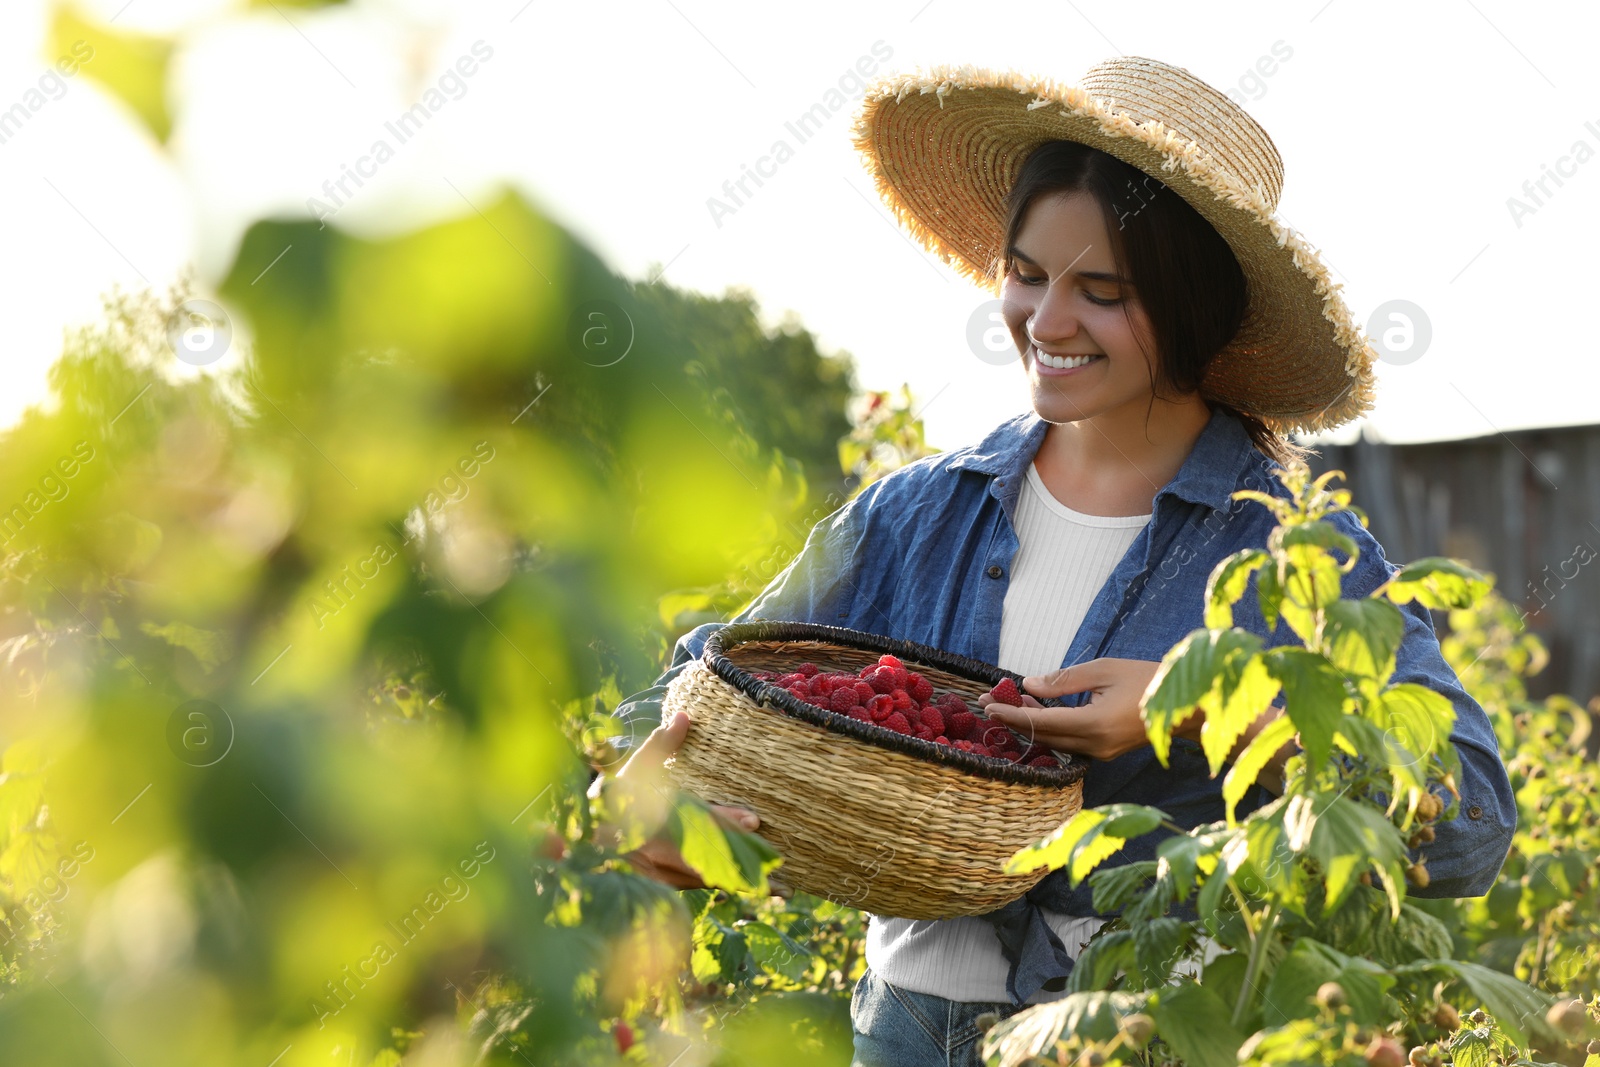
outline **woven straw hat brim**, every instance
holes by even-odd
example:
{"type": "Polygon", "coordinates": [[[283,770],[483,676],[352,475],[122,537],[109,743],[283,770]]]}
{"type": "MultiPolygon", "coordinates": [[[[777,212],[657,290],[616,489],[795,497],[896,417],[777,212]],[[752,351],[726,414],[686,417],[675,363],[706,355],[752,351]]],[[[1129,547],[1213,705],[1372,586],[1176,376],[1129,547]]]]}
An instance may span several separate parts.
{"type": "MultiPolygon", "coordinates": [[[[1239,332],[1208,368],[1201,394],[1256,416],[1277,432],[1313,432],[1333,428],[1368,412],[1373,404],[1375,351],[1353,319],[1316,249],[1274,216],[1278,187],[1244,187],[1235,173],[1266,173],[1274,185],[1280,178],[1275,149],[1249,118],[1237,122],[1228,99],[1183,71],[1189,86],[1205,90],[1186,95],[1180,106],[1204,109],[1205,122],[1251,127],[1257,137],[1230,138],[1204,147],[1154,120],[1137,122],[1112,99],[1075,86],[1013,73],[964,66],[934,68],[879,79],[867,89],[851,134],[881,197],[908,233],[964,277],[998,294],[1005,216],[1004,200],[1030,151],[1048,140],[1071,140],[1099,149],[1157,178],[1192,205],[1230,245],[1248,282],[1249,305],[1239,332]],[[1259,157],[1219,160],[1214,151],[1259,157]]],[[[1139,62],[1164,71],[1176,70],[1153,61],[1122,57],[1137,81],[1128,86],[1146,94],[1177,91],[1137,79],[1139,62]]]]}

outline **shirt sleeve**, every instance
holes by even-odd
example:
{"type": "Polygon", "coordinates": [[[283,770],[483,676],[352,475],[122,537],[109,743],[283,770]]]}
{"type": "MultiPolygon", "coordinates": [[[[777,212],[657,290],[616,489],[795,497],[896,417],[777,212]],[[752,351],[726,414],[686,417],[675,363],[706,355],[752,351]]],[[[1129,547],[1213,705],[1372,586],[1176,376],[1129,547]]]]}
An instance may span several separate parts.
{"type": "MultiPolygon", "coordinates": [[[[731,623],[741,623],[754,619],[844,625],[853,614],[872,498],[879,483],[870,485],[848,503],[813,526],[800,552],[731,623]]],[[[726,623],[705,623],[678,638],[668,666],[651,687],[624,699],[612,714],[624,725],[624,734],[610,739],[613,747],[627,751],[660,723],[662,702],[668,686],[689,663],[699,658],[709,637],[726,623]]]]}
{"type": "MultiPolygon", "coordinates": [[[[1409,894],[1421,897],[1477,897],[1489,892],[1509,852],[1517,819],[1515,799],[1492,725],[1480,704],[1463,689],[1456,674],[1443,657],[1429,610],[1415,601],[1399,606],[1406,624],[1390,683],[1416,683],[1447,697],[1456,711],[1451,738],[1461,761],[1459,814],[1452,820],[1435,824],[1435,840],[1417,852],[1429,871],[1429,884],[1425,889],[1409,888],[1409,894]]],[[[1355,539],[1361,556],[1343,584],[1345,597],[1368,595],[1401,568],[1386,560],[1381,545],[1353,515],[1343,513],[1334,517],[1338,526],[1355,539]]]]}

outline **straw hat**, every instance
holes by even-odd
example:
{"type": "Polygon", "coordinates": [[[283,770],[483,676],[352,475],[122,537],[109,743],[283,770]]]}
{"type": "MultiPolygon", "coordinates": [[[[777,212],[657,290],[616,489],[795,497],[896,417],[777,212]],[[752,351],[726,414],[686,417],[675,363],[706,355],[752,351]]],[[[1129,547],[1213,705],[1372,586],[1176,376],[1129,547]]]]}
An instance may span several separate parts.
{"type": "Polygon", "coordinates": [[[1195,208],[1230,245],[1248,281],[1248,309],[1237,335],[1208,368],[1201,394],[1258,417],[1277,432],[1314,432],[1343,424],[1372,408],[1374,349],[1353,320],[1314,247],[1274,216],[1282,185],[1283,162],[1267,133],[1228,97],[1183,69],[1146,58],[1122,56],[1099,63],[1074,86],[963,65],[882,77],[868,87],[851,133],[880,194],[909,233],[963,276],[998,294],[1006,213],[1002,202],[1030,152],[1046,140],[1071,140],[1099,149],[1158,178],[1195,208]]]}

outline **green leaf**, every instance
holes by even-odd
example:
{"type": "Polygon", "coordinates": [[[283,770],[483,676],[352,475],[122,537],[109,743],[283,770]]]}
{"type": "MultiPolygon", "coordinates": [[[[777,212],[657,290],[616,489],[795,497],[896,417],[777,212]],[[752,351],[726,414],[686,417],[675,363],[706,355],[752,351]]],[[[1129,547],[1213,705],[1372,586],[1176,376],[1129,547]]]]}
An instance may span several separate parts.
{"type": "Polygon", "coordinates": [[[1367,804],[1344,797],[1322,794],[1310,800],[1317,816],[1309,837],[1308,853],[1322,865],[1325,882],[1326,908],[1337,908],[1356,881],[1360,871],[1370,864],[1376,866],[1390,900],[1392,916],[1398,917],[1401,905],[1400,886],[1404,876],[1405,843],[1396,827],[1379,811],[1367,804]]]}
{"type": "Polygon", "coordinates": [[[1490,591],[1492,583],[1485,575],[1461,562],[1439,557],[1427,557],[1407,564],[1391,577],[1380,590],[1396,604],[1405,604],[1414,600],[1431,609],[1438,610],[1469,608],[1490,591]]]}
{"type": "Polygon", "coordinates": [[[691,955],[691,968],[699,982],[724,982],[736,980],[749,955],[749,946],[741,933],[712,917],[708,917],[697,924],[693,951],[691,955]]]}
{"type": "Polygon", "coordinates": [[[1205,592],[1206,609],[1204,621],[1207,628],[1224,629],[1234,626],[1232,606],[1243,596],[1251,574],[1272,560],[1270,554],[1261,549],[1245,549],[1230,555],[1216,566],[1209,577],[1205,592]]]}
{"type": "Polygon", "coordinates": [[[1286,715],[1281,715],[1261,730],[1240,755],[1224,780],[1223,797],[1229,825],[1234,825],[1237,805],[1256,782],[1262,770],[1278,750],[1292,739],[1296,731],[1295,723],[1286,715]]]}
{"type": "Polygon", "coordinates": [[[1208,867],[1214,867],[1218,855],[1224,846],[1236,836],[1236,832],[1231,830],[1216,832],[1198,828],[1185,835],[1174,835],[1162,841],[1157,848],[1157,876],[1170,873],[1179,900],[1186,899],[1193,889],[1198,871],[1203,863],[1208,867]]]}
{"type": "Polygon", "coordinates": [[[1241,869],[1247,859],[1252,874],[1259,879],[1267,892],[1285,892],[1290,886],[1297,852],[1290,844],[1287,824],[1291,802],[1281,797],[1254,814],[1245,824],[1243,838],[1223,851],[1223,859],[1235,869],[1241,869]],[[1236,859],[1232,853],[1234,847],[1246,852],[1246,859],[1236,859]]]}
{"type": "Polygon", "coordinates": [[[736,893],[768,894],[767,874],[781,863],[780,855],[758,835],[725,829],[702,801],[686,794],[679,794],[667,823],[668,832],[687,864],[699,873],[706,884],[736,893]]]}
{"type": "Polygon", "coordinates": [[[1546,1021],[1545,1014],[1555,999],[1513,977],[1479,964],[1449,959],[1431,959],[1394,969],[1395,975],[1422,974],[1432,978],[1454,978],[1467,987],[1494,1019],[1496,1025],[1520,1047],[1526,1047],[1533,1036],[1562,1045],[1567,1040],[1546,1021]]]}
{"type": "Polygon", "coordinates": [[[1194,927],[1188,922],[1168,917],[1137,923],[1133,928],[1134,963],[1147,988],[1153,988],[1164,984],[1171,979],[1171,967],[1183,950],[1189,945],[1194,927]]]}
{"type": "Polygon", "coordinates": [[[1457,1067],[1488,1067],[1500,1063],[1491,1027],[1461,1029],[1453,1036],[1449,1045],[1452,1063],[1457,1067]]]}
{"type": "Polygon", "coordinates": [[[1314,1001],[1315,992],[1324,982],[1337,981],[1344,990],[1347,1002],[1357,1022],[1376,1025],[1387,1021],[1383,997],[1396,980],[1381,968],[1367,961],[1346,955],[1327,945],[1309,938],[1298,938],[1275,970],[1263,998],[1264,1021],[1267,1026],[1281,1026],[1293,1020],[1313,1017],[1317,1011],[1314,1001]]]}
{"type": "Polygon", "coordinates": [[[1385,600],[1367,599],[1341,600],[1329,605],[1325,612],[1323,638],[1329,659],[1336,668],[1348,674],[1374,678],[1382,685],[1394,671],[1396,653],[1403,637],[1405,626],[1404,616],[1395,605],[1385,600]]]}
{"type": "MultiPolygon", "coordinates": [[[[1149,739],[1159,761],[1167,767],[1173,728],[1196,710],[1209,704],[1221,709],[1225,700],[1246,681],[1243,677],[1246,663],[1261,650],[1261,639],[1252,634],[1238,629],[1197,629],[1189,634],[1164,656],[1141,701],[1141,708],[1149,739]]],[[[1241,694],[1240,699],[1248,701],[1256,691],[1252,688],[1241,694]]]]}
{"type": "Polygon", "coordinates": [[[1282,686],[1285,698],[1285,710],[1298,732],[1310,768],[1316,769],[1325,765],[1332,751],[1334,732],[1343,718],[1348,694],[1344,678],[1323,656],[1303,648],[1281,647],[1268,650],[1264,655],[1267,672],[1282,686]]]}
{"type": "Polygon", "coordinates": [[[1228,839],[1219,851],[1219,865],[1206,877],[1196,901],[1196,908],[1211,935],[1216,938],[1220,930],[1221,906],[1230,879],[1250,861],[1250,849],[1248,837],[1236,834],[1228,839]]]}
{"type": "Polygon", "coordinates": [[[1278,540],[1278,545],[1287,550],[1313,546],[1323,550],[1339,550],[1345,553],[1347,559],[1338,569],[1348,574],[1359,556],[1355,541],[1347,535],[1340,532],[1330,523],[1323,521],[1315,521],[1281,528],[1282,532],[1278,540]]]}
{"type": "MultiPolygon", "coordinates": [[[[1153,860],[1129,863],[1095,871],[1088,879],[1092,889],[1092,902],[1096,911],[1103,914],[1117,911],[1129,903],[1144,889],[1156,874],[1158,862],[1153,860]]],[[[1169,840],[1189,840],[1185,837],[1169,840]]]]}
{"type": "Polygon", "coordinates": [[[1280,498],[1264,492],[1253,490],[1239,490],[1230,495],[1233,499],[1254,501],[1261,504],[1269,509],[1280,524],[1288,521],[1295,513],[1295,502],[1291,500],[1280,498]]]}
{"type": "Polygon", "coordinates": [[[1020,850],[1008,859],[1004,869],[1009,873],[1024,873],[1044,866],[1052,870],[1067,866],[1071,885],[1076,886],[1101,862],[1121,849],[1127,838],[1149,832],[1166,817],[1159,810],[1138,805],[1116,804],[1081,811],[1073,818],[1043,839],[1020,850]],[[1113,827],[1123,832],[1121,836],[1110,831],[1113,827]]]}
{"type": "Polygon", "coordinates": [[[1103,930],[1091,938],[1087,945],[1076,958],[1072,972],[1068,978],[1066,989],[1072,993],[1104,990],[1119,973],[1135,970],[1135,938],[1132,930],[1103,930]]]}
{"type": "Polygon", "coordinates": [[[1285,557],[1282,577],[1284,598],[1279,608],[1284,619],[1307,646],[1314,646],[1317,638],[1317,613],[1340,599],[1341,583],[1341,570],[1333,558],[1319,548],[1302,545],[1290,550],[1285,557]]]}
{"type": "Polygon", "coordinates": [[[1393,922],[1379,922],[1374,930],[1375,953],[1391,963],[1407,963],[1422,958],[1447,957],[1455,950],[1450,932],[1439,919],[1408,902],[1403,905],[1399,919],[1393,922]]]}
{"type": "Polygon", "coordinates": [[[1245,1039],[1228,1024],[1232,1010],[1209,990],[1191,982],[1182,982],[1162,989],[1153,997],[1148,1010],[1155,1020],[1158,1034],[1187,1067],[1236,1067],[1238,1051],[1245,1039]]]}
{"type": "Polygon", "coordinates": [[[1059,1000],[1038,1005],[996,1023],[985,1035],[980,1052],[983,1062],[1018,1064],[1052,1049],[1059,1037],[1072,1034],[1091,1041],[1108,1041],[1117,1035],[1122,1017],[1145,1010],[1150,995],[1140,992],[1095,992],[1073,993],[1059,1000]]]}
{"type": "Polygon", "coordinates": [[[1266,566],[1259,571],[1256,584],[1259,607],[1269,634],[1276,630],[1284,593],[1277,566],[1266,566]]]}
{"type": "Polygon", "coordinates": [[[759,966],[768,973],[776,973],[797,982],[803,978],[810,965],[812,956],[811,951],[786,934],[768,924],[753,920],[739,924],[738,928],[759,966]]]}
{"type": "Polygon", "coordinates": [[[1260,655],[1232,657],[1219,680],[1219,688],[1202,700],[1205,718],[1201,728],[1201,742],[1213,778],[1218,774],[1238,741],[1249,727],[1265,713],[1280,690],[1280,683],[1269,672],[1260,655]]]}
{"type": "Polygon", "coordinates": [[[1402,759],[1425,767],[1428,757],[1448,747],[1455,720],[1454,708],[1449,699],[1437,691],[1416,683],[1401,683],[1385,688],[1379,695],[1376,710],[1388,744],[1386,755],[1390,760],[1402,759]]]}

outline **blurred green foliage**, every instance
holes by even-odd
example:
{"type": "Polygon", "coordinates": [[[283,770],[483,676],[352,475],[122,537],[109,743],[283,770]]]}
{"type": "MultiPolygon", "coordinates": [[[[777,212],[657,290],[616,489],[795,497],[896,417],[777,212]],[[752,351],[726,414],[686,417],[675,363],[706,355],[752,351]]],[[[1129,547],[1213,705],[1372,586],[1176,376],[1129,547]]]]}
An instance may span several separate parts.
{"type": "Polygon", "coordinates": [[[1493,889],[1483,898],[1458,903],[1452,926],[1461,953],[1552,992],[1569,992],[1591,998],[1600,993],[1600,784],[1600,770],[1590,753],[1593,713],[1600,710],[1600,696],[1590,700],[1588,708],[1561,694],[1538,701],[1528,700],[1525,679],[1543,669],[1549,656],[1540,639],[1526,629],[1514,606],[1498,596],[1478,608],[1450,613],[1450,632],[1441,642],[1444,653],[1488,713],[1496,731],[1518,801],[1518,825],[1510,854],[1493,889]]]}
{"type": "Polygon", "coordinates": [[[716,300],[624,281],[517,198],[506,196],[475,215],[387,241],[366,241],[310,223],[264,222],[249,230],[222,290],[244,358],[204,373],[175,360],[169,337],[185,294],[113,299],[103,323],[74,337],[52,375],[53,399],[3,435],[0,633],[6,664],[0,743],[0,907],[4,928],[0,1039],[7,1063],[299,1064],[421,1062],[610,1063],[635,1032],[632,1057],[691,1041],[715,1048],[813,1047],[821,1063],[837,1057],[840,1019],[784,997],[838,995],[858,960],[859,916],[822,920],[808,903],[689,905],[594,843],[586,790],[593,766],[611,761],[593,713],[652,680],[676,631],[662,617],[663,594],[711,590],[723,602],[765,582],[752,567],[798,547],[812,513],[846,488],[835,457],[854,374],[792,323],[765,332],[747,295],[716,300]],[[745,998],[690,961],[692,924],[715,909],[752,963],[745,998]]]}
{"type": "Polygon", "coordinates": [[[86,17],[71,4],[61,4],[54,9],[50,31],[49,55],[53,57],[78,57],[81,71],[100,84],[132,110],[157,141],[166,142],[173,124],[168,102],[168,72],[175,45],[170,39],[121,29],[86,17]]]}

